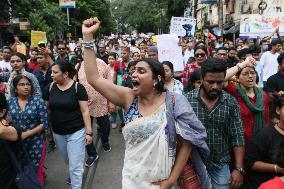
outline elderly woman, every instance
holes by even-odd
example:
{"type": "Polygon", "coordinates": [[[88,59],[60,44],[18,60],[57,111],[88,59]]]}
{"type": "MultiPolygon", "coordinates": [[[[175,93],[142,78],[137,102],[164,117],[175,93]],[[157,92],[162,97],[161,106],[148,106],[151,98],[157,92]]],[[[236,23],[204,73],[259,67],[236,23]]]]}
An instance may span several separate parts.
{"type": "Polygon", "coordinates": [[[38,178],[42,185],[44,184],[45,175],[44,168],[44,163],[46,148],[44,133],[44,129],[48,129],[47,115],[47,111],[45,103],[40,96],[32,95],[32,88],[33,88],[31,80],[27,77],[22,75],[17,75],[13,80],[13,87],[15,91],[16,96],[8,98],[9,112],[9,116],[11,119],[12,124],[22,129],[22,139],[27,151],[30,158],[34,164],[38,174],[38,178]]]}
{"type": "Polygon", "coordinates": [[[163,61],[162,64],[164,68],[165,74],[165,83],[166,87],[169,91],[174,92],[179,94],[183,94],[184,90],[184,88],[182,84],[179,80],[174,79],[174,72],[173,65],[172,63],[168,61],[163,61]]]}
{"type": "Polygon", "coordinates": [[[12,83],[13,79],[17,76],[19,75],[23,75],[29,78],[32,83],[33,87],[31,93],[34,95],[41,96],[41,90],[38,81],[34,75],[26,71],[25,68],[26,63],[25,62],[25,57],[23,54],[19,53],[15,53],[11,55],[10,63],[12,68],[13,68],[13,72],[1,72],[0,75],[0,82],[9,82],[7,83],[6,92],[6,97],[15,96],[14,87],[12,83]]]}
{"type": "Polygon", "coordinates": [[[206,137],[206,130],[197,118],[188,102],[184,96],[164,90],[165,73],[161,64],[153,59],[144,59],[138,62],[135,67],[135,71],[132,75],[133,89],[117,86],[105,79],[99,76],[95,53],[93,49],[94,44],[92,33],[98,30],[100,22],[97,18],[91,18],[83,22],[82,29],[85,51],[84,55],[86,76],[89,83],[99,92],[111,102],[119,106],[123,107],[126,113],[124,119],[126,124],[123,129],[123,133],[126,145],[124,164],[122,175],[122,188],[125,189],[155,189],[159,188],[164,189],[171,189],[177,181],[190,155],[192,162],[204,188],[208,188],[209,183],[205,174],[206,170],[201,158],[206,158],[209,151],[205,141],[206,137]],[[175,147],[178,142],[178,148],[175,147]]]}

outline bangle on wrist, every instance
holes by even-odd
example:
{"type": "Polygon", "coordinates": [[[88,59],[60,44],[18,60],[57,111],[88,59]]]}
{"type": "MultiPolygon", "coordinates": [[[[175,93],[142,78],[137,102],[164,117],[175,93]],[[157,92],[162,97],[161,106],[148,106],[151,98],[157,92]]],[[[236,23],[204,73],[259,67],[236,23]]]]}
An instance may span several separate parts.
{"type": "Polygon", "coordinates": [[[92,137],[93,135],[93,133],[87,133],[85,134],[92,137]]]}
{"type": "Polygon", "coordinates": [[[87,41],[89,42],[83,41],[81,42],[83,47],[86,48],[93,49],[95,45],[95,39],[91,40],[93,41],[87,41]]]}
{"type": "Polygon", "coordinates": [[[277,164],[274,165],[274,170],[277,175],[278,173],[277,168],[277,164]]]}

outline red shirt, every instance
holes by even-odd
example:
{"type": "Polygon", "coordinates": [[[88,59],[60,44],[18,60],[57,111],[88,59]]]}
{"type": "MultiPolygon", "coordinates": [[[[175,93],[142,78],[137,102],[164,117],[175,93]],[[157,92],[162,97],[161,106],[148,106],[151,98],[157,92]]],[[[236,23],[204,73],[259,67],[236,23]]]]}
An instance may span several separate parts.
{"type": "Polygon", "coordinates": [[[279,178],[281,177],[276,177],[266,182],[262,183],[258,189],[283,189],[284,187],[284,182],[279,178]]]}
{"type": "Polygon", "coordinates": [[[34,71],[38,71],[40,69],[40,65],[37,63],[30,60],[28,63],[29,68],[34,71]]]}
{"type": "Polygon", "coordinates": [[[117,74],[121,75],[121,73],[122,75],[121,70],[124,72],[126,68],[127,69],[125,62],[120,63],[119,59],[118,61],[115,62],[114,67],[115,68],[113,68],[116,73],[117,71],[117,74]],[[120,67],[121,64],[121,68],[120,67]]]}
{"type": "MultiPolygon", "coordinates": [[[[235,97],[239,105],[241,116],[242,121],[244,130],[244,134],[245,142],[247,145],[248,143],[252,138],[253,136],[254,122],[254,114],[247,106],[237,91],[236,86],[234,83],[230,83],[230,81],[226,89],[225,90],[230,94],[235,97]]],[[[264,107],[265,124],[267,127],[270,123],[269,114],[269,96],[264,92],[263,91],[264,107]]],[[[256,101],[256,96],[253,97],[255,98],[249,98],[250,101],[253,105],[256,101]]]]}
{"type": "Polygon", "coordinates": [[[195,72],[200,68],[197,64],[197,62],[194,62],[190,64],[186,64],[185,68],[184,69],[182,78],[182,82],[185,88],[188,84],[188,81],[190,77],[191,74],[195,72]]]}

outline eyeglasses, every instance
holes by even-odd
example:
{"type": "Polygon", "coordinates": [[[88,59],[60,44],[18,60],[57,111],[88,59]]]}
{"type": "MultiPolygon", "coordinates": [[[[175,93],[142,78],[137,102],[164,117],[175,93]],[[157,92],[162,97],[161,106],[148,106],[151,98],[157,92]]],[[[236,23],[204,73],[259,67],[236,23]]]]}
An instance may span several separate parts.
{"type": "Polygon", "coordinates": [[[17,60],[10,60],[10,63],[15,63],[15,62],[19,63],[23,61],[19,59],[17,60]]]}
{"type": "Polygon", "coordinates": [[[26,87],[24,86],[30,87],[31,85],[31,83],[19,83],[18,86],[22,87],[26,87]]]}
{"type": "Polygon", "coordinates": [[[252,71],[248,72],[241,73],[242,76],[249,76],[250,75],[255,76],[256,74],[256,72],[252,71]]]}
{"type": "Polygon", "coordinates": [[[58,50],[65,50],[67,48],[58,48],[58,50]]]}
{"type": "Polygon", "coordinates": [[[205,57],[205,53],[197,53],[196,52],[195,57],[200,57],[198,56],[205,57]]]}

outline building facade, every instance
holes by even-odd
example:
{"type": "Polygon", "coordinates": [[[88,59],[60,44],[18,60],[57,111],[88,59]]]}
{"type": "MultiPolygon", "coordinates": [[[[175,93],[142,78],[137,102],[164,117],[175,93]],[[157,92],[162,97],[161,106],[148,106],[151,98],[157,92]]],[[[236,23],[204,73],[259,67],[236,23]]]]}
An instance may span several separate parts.
{"type": "MultiPolygon", "coordinates": [[[[284,0],[221,0],[223,7],[223,25],[224,29],[228,29],[232,26],[240,26],[240,19],[242,14],[260,14],[280,12],[284,12],[284,0]],[[266,9],[260,10],[259,6],[262,1],[266,2],[266,6],[262,6],[266,9]]],[[[197,28],[200,29],[211,28],[218,27],[220,20],[221,15],[220,14],[221,9],[220,4],[216,3],[212,4],[201,4],[202,0],[198,0],[197,8],[196,10],[197,28]]]]}

